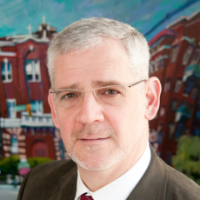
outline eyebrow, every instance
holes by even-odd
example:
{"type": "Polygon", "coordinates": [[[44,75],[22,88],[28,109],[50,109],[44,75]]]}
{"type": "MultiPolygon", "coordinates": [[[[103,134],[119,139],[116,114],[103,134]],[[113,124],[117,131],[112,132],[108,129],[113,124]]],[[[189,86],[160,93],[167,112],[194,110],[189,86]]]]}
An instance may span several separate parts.
{"type": "MultiPolygon", "coordinates": [[[[118,81],[111,80],[109,81],[92,81],[92,85],[95,87],[103,87],[113,85],[122,85],[122,83],[118,81]]],[[[74,83],[76,84],[73,84],[56,89],[58,90],[73,89],[78,89],[80,88],[80,84],[78,83],[74,83]]]]}
{"type": "Polygon", "coordinates": [[[76,89],[81,85],[77,83],[73,84],[67,86],[61,87],[57,90],[71,89],[76,89]]]}
{"type": "Polygon", "coordinates": [[[113,85],[122,85],[122,83],[118,81],[112,80],[108,81],[92,81],[92,85],[95,86],[103,87],[113,85]]]}

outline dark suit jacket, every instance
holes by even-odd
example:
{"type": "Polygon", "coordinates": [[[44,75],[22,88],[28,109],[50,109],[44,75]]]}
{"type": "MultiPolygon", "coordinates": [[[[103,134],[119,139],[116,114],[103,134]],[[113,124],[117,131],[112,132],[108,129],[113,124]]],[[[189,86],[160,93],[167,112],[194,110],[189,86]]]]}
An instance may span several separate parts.
{"type": "MultiPolygon", "coordinates": [[[[147,170],[142,178],[126,200],[200,200],[200,188],[198,185],[181,173],[166,165],[156,154],[152,147],[151,149],[151,154],[152,156],[150,164],[147,170]]],[[[63,161],[55,161],[41,165],[33,169],[26,177],[20,189],[19,195],[17,200],[74,200],[76,191],[77,171],[77,165],[72,161],[61,160],[63,161]]]]}

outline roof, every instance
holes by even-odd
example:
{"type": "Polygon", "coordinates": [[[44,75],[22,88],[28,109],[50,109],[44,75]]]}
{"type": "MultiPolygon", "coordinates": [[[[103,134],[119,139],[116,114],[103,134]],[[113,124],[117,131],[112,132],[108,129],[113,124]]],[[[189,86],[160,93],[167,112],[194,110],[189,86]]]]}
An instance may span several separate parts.
{"type": "Polygon", "coordinates": [[[189,17],[185,16],[183,16],[179,18],[172,23],[167,26],[167,28],[169,28],[184,20],[187,21],[191,20],[193,18],[199,14],[200,12],[200,10],[198,10],[198,11],[194,13],[190,16],[189,17]]]}
{"type": "Polygon", "coordinates": [[[39,43],[49,43],[49,39],[47,38],[40,38],[42,39],[34,37],[34,35],[19,35],[17,36],[11,36],[6,38],[8,39],[12,39],[13,43],[17,44],[18,43],[23,43],[29,40],[32,40],[39,43]]]}
{"type": "Polygon", "coordinates": [[[165,35],[171,35],[175,36],[177,34],[175,32],[169,29],[165,29],[163,30],[159,33],[152,39],[149,41],[149,44],[150,46],[154,43],[160,38],[165,35]]]}

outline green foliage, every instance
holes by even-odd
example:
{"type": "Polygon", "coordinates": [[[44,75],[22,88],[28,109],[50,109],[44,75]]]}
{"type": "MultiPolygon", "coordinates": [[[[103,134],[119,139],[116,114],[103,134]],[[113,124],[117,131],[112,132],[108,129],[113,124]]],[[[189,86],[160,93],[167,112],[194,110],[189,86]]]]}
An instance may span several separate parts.
{"type": "Polygon", "coordinates": [[[0,181],[6,181],[6,175],[5,174],[1,174],[0,177],[0,181]]]}
{"type": "MultiPolygon", "coordinates": [[[[0,179],[4,180],[6,174],[18,175],[18,164],[20,161],[19,157],[16,155],[12,155],[12,156],[1,159],[0,160],[1,177],[0,179]]],[[[47,162],[52,161],[51,159],[44,157],[31,157],[33,158],[28,158],[28,163],[29,163],[31,168],[35,167],[40,164],[46,163],[47,162]]]]}
{"type": "Polygon", "coordinates": [[[29,163],[31,168],[33,168],[37,166],[38,165],[48,162],[53,161],[51,159],[44,157],[31,157],[33,158],[28,158],[28,163],[29,163]]]}
{"type": "Polygon", "coordinates": [[[182,172],[190,178],[192,179],[200,185],[200,138],[196,136],[195,137],[189,136],[184,136],[180,138],[177,150],[177,154],[173,157],[172,162],[172,166],[173,164],[174,168],[182,172]]]}
{"type": "Polygon", "coordinates": [[[1,173],[2,175],[9,174],[18,175],[18,172],[17,165],[20,159],[19,158],[17,155],[12,155],[12,156],[1,159],[0,162],[1,173]]]}

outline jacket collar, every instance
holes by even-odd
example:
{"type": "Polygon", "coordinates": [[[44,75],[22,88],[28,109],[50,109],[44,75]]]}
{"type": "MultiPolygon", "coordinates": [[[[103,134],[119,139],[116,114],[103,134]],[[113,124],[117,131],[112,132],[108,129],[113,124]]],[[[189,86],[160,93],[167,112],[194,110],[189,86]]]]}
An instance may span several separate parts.
{"type": "Polygon", "coordinates": [[[155,151],[151,145],[151,161],[147,170],[144,175],[141,179],[137,185],[131,193],[127,199],[128,200],[144,200],[149,199],[160,200],[164,200],[165,198],[166,187],[167,187],[168,176],[162,160],[158,157],[155,151]]]}
{"type": "MultiPolygon", "coordinates": [[[[147,170],[137,185],[131,193],[127,199],[128,200],[144,200],[149,199],[160,200],[164,200],[165,196],[166,188],[167,186],[168,176],[164,166],[163,162],[156,154],[156,153],[151,145],[151,161],[147,170]]],[[[74,166],[71,170],[60,178],[60,184],[58,192],[57,192],[50,198],[47,200],[61,200],[65,199],[70,200],[74,200],[76,192],[77,174],[77,166],[74,166]]]]}
{"type": "Polygon", "coordinates": [[[50,198],[47,200],[61,200],[65,199],[70,200],[74,200],[76,192],[77,173],[77,168],[76,164],[73,168],[60,178],[59,186],[59,190],[50,198]]]}

